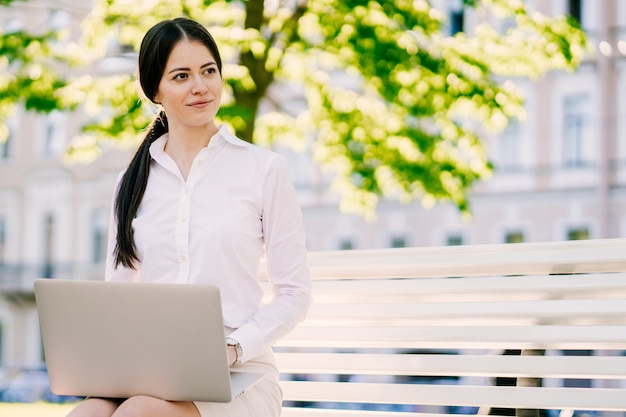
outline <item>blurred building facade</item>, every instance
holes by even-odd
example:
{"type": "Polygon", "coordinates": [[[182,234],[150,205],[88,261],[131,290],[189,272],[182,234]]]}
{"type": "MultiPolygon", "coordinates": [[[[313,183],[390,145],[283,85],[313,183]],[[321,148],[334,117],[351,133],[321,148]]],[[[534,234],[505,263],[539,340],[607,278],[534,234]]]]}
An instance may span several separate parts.
{"type": "MultiPolygon", "coordinates": [[[[337,207],[337,197],[328,192],[328,180],[305,154],[288,153],[294,180],[302,202],[309,250],[321,250],[492,243],[626,237],[626,3],[609,0],[556,0],[548,2],[535,1],[540,11],[549,14],[571,13],[588,32],[597,52],[574,73],[554,72],[537,81],[515,80],[527,94],[528,122],[512,124],[501,136],[486,140],[497,171],[492,179],[475,187],[471,201],[474,220],[465,223],[454,206],[443,204],[428,210],[418,205],[381,201],[375,223],[356,216],[341,214],[337,207]]],[[[91,165],[67,164],[60,161],[66,142],[79,131],[82,117],[55,112],[45,115],[20,110],[9,120],[10,138],[0,145],[0,367],[35,365],[43,360],[32,287],[33,279],[41,277],[98,279],[102,277],[111,200],[115,178],[130,158],[131,150],[110,149],[91,165]]],[[[4,31],[48,27],[68,27],[74,37],[79,34],[81,20],[90,10],[90,2],[31,0],[0,9],[0,23],[4,31]]],[[[433,2],[449,15],[448,31],[469,30],[477,17],[461,8],[461,1],[441,0],[433,2]]]]}

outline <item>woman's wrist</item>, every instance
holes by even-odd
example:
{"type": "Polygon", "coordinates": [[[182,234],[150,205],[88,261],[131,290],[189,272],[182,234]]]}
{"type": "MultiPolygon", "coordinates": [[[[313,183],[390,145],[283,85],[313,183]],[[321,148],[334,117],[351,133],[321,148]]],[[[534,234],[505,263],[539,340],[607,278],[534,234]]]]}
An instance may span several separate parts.
{"type": "Polygon", "coordinates": [[[227,358],[229,366],[231,367],[235,364],[237,359],[236,354],[236,352],[234,346],[228,345],[227,346],[227,358]]]}
{"type": "Polygon", "coordinates": [[[226,340],[228,356],[230,366],[233,366],[241,362],[243,354],[241,346],[237,341],[232,338],[228,337],[227,336],[226,340]]]}

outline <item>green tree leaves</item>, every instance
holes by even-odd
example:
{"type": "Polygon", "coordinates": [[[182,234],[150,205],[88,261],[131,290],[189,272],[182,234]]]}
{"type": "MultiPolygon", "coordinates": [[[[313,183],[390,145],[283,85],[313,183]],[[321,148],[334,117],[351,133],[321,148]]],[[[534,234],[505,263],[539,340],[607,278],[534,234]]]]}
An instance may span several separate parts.
{"type": "Polygon", "coordinates": [[[54,41],[50,34],[37,38],[21,33],[2,36],[0,67],[0,118],[7,115],[7,107],[19,101],[32,110],[72,109],[79,103],[91,118],[71,152],[81,155],[80,146],[96,147],[109,140],[134,141],[149,122],[155,110],[135,93],[132,69],[112,74],[103,69],[110,60],[137,49],[145,30],[161,19],[185,15],[204,23],[216,38],[224,58],[224,98],[218,118],[234,127],[240,137],[268,146],[273,140],[309,151],[333,179],[332,188],[340,193],[343,210],[372,216],[380,196],[405,201],[417,199],[428,207],[439,201],[451,201],[461,210],[469,213],[468,194],[476,181],[489,178],[492,168],[481,139],[486,134],[501,131],[511,118],[524,119],[523,95],[508,79],[519,77],[538,77],[553,69],[575,69],[588,51],[584,33],[564,16],[550,17],[533,12],[522,0],[464,0],[479,23],[468,32],[447,36],[447,16],[424,0],[302,0],[291,2],[276,0],[194,0],[135,2],[116,0],[99,0],[84,23],[84,36],[71,55],[59,56],[49,50],[54,41]],[[59,72],[58,60],[74,61],[78,55],[90,71],[59,72]],[[296,106],[286,97],[301,96],[304,104],[296,106]],[[124,48],[111,52],[111,42],[116,41],[124,48]]]}

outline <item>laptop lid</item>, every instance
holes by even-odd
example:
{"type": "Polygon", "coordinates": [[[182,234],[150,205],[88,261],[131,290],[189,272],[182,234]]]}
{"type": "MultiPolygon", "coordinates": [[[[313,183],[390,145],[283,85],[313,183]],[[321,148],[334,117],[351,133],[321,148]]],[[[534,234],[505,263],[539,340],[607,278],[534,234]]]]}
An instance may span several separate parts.
{"type": "Polygon", "coordinates": [[[59,395],[72,395],[126,398],[136,395],[147,395],[174,401],[199,401],[228,402],[261,378],[263,374],[232,373],[249,381],[233,393],[228,363],[219,291],[217,287],[205,285],[192,285],[41,279],[35,281],[35,293],[46,362],[52,391],[59,395]]]}

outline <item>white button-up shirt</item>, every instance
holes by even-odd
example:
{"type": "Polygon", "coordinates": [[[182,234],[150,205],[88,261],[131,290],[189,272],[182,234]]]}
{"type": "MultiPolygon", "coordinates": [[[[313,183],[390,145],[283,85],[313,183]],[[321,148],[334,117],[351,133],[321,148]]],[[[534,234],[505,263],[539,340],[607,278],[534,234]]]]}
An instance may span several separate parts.
{"type": "Polygon", "coordinates": [[[117,231],[114,215],[110,225],[106,280],[119,281],[170,282],[185,284],[213,284],[220,288],[225,326],[236,329],[230,336],[242,345],[244,361],[263,354],[273,343],[291,330],[305,317],[311,302],[311,282],[307,264],[304,231],[300,207],[283,156],[239,139],[222,126],[206,147],[197,154],[185,182],[176,164],[164,151],[167,134],[156,140],[150,147],[152,161],[146,191],[133,223],[134,239],[140,261],[136,270],[114,266],[113,257],[117,231]],[[259,280],[261,262],[264,257],[273,291],[272,301],[262,305],[263,292],[259,280]]]}

